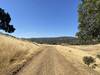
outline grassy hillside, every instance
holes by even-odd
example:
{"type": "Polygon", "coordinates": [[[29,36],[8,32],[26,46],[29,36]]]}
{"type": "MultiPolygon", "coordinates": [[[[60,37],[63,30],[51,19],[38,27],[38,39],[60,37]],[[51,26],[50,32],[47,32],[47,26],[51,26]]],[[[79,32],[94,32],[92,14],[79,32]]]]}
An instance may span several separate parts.
{"type": "Polygon", "coordinates": [[[34,54],[39,51],[37,49],[40,47],[38,45],[31,43],[27,41],[18,40],[12,37],[8,36],[7,36],[0,34],[0,75],[7,75],[12,72],[9,71],[13,71],[17,69],[18,68],[19,68],[33,56],[33,54],[34,54]]]}
{"type": "Polygon", "coordinates": [[[100,53],[100,45],[93,45],[79,46],[71,46],[73,45],[69,46],[63,46],[57,45],[56,48],[68,61],[71,61],[69,62],[77,68],[75,69],[78,69],[81,73],[84,72],[88,71],[89,74],[86,74],[88,75],[92,74],[90,75],[94,75],[96,74],[94,73],[99,73],[97,74],[96,75],[100,74],[100,59],[96,57],[96,55],[99,51],[100,53]],[[83,57],[86,56],[91,56],[96,59],[95,60],[96,62],[94,63],[98,65],[97,66],[95,69],[92,69],[92,63],[89,68],[83,61],[83,57]],[[90,49],[89,49],[91,46],[92,48],[90,49]],[[94,50],[90,50],[92,49],[93,47],[93,49],[94,50]],[[98,50],[95,49],[99,48],[98,49],[98,50]]]}

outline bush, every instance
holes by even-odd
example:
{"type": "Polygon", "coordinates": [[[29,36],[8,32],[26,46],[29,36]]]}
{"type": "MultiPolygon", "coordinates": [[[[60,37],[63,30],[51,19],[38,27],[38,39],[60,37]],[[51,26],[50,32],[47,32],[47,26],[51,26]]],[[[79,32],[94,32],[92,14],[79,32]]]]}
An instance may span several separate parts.
{"type": "Polygon", "coordinates": [[[93,64],[92,67],[92,69],[95,69],[98,65],[97,64],[93,64]]]}
{"type": "Polygon", "coordinates": [[[89,66],[91,63],[95,63],[96,62],[94,58],[90,56],[84,56],[83,58],[83,62],[87,65],[89,66]]]}
{"type": "Polygon", "coordinates": [[[96,57],[100,59],[100,54],[97,54],[96,57]]]}

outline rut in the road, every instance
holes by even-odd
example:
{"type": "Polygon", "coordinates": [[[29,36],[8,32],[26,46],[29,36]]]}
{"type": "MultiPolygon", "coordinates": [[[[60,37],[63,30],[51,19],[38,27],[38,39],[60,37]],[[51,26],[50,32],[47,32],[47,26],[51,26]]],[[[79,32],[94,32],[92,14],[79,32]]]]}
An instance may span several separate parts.
{"type": "MultiPolygon", "coordinates": [[[[19,75],[91,75],[88,71],[80,70],[73,66],[73,64],[65,59],[64,56],[61,55],[56,49],[57,48],[51,47],[46,47],[41,49],[43,50],[43,51],[32,59],[32,61],[27,65],[18,73],[16,74],[19,75]]],[[[97,75],[95,74],[94,74],[92,75],[97,75]]]]}

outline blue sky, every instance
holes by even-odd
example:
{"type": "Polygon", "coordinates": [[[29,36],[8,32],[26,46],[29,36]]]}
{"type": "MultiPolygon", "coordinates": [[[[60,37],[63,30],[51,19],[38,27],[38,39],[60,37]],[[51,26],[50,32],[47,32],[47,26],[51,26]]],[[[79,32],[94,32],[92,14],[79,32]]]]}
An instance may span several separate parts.
{"type": "Polygon", "coordinates": [[[12,19],[11,24],[13,24],[15,26],[16,30],[12,35],[14,35],[18,37],[45,37],[62,36],[75,36],[76,31],[77,33],[78,19],[78,15],[77,10],[78,4],[78,0],[0,0],[0,7],[6,10],[10,14],[12,19]]]}

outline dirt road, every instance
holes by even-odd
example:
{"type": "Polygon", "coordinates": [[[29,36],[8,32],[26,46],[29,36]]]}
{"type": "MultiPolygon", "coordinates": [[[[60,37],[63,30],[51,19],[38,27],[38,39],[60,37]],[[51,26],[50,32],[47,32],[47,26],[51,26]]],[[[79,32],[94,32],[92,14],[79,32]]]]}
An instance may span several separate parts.
{"type": "Polygon", "coordinates": [[[49,47],[41,48],[42,50],[42,52],[35,56],[33,58],[30,62],[31,63],[29,63],[24,67],[21,69],[22,70],[18,72],[17,75],[98,75],[96,74],[89,74],[88,71],[84,71],[83,69],[83,71],[78,69],[74,66],[73,65],[73,64],[64,58],[65,57],[61,55],[56,49],[57,48],[51,47],[47,46],[49,47]]]}

